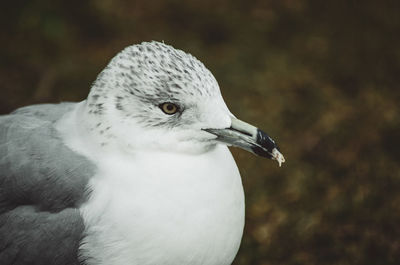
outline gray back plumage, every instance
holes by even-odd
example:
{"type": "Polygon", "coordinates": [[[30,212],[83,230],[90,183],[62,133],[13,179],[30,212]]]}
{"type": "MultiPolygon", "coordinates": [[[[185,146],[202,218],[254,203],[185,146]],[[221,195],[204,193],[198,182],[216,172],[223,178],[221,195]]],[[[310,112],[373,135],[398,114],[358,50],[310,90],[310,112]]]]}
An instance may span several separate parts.
{"type": "Polygon", "coordinates": [[[84,201],[87,194],[86,186],[90,178],[95,173],[95,166],[84,157],[75,153],[63,143],[54,127],[55,122],[65,113],[73,108],[74,103],[64,103],[56,105],[49,104],[31,106],[19,109],[9,115],[0,116],[0,264],[53,264],[57,265],[78,264],[78,250],[84,227],[82,219],[77,208],[84,201]]]}

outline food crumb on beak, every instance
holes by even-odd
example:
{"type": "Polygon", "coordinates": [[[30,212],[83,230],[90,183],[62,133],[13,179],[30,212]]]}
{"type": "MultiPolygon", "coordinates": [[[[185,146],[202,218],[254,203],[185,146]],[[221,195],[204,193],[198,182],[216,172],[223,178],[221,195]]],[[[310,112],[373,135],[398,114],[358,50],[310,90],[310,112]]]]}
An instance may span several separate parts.
{"type": "Polygon", "coordinates": [[[285,162],[285,158],[284,157],[277,149],[278,148],[274,148],[272,151],[272,158],[278,162],[279,166],[280,168],[281,166],[281,164],[285,162]]]}

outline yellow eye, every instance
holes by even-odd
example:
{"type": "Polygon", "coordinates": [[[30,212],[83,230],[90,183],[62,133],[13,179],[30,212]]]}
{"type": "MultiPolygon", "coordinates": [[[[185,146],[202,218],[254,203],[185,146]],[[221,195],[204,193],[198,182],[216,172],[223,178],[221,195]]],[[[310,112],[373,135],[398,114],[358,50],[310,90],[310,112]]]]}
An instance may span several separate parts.
{"type": "Polygon", "coordinates": [[[169,115],[171,115],[175,114],[178,110],[179,108],[175,104],[168,102],[160,104],[160,107],[163,112],[169,115]]]}

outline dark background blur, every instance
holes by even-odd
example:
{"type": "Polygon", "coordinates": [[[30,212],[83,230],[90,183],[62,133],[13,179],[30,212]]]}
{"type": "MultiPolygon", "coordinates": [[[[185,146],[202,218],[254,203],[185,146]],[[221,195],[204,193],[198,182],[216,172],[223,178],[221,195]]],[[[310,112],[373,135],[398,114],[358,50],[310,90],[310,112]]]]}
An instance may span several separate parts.
{"type": "Polygon", "coordinates": [[[237,116],[264,129],[277,140],[287,161],[281,169],[271,162],[237,149],[232,149],[241,171],[246,194],[246,224],[243,241],[235,264],[320,264],[400,264],[400,122],[398,105],[400,101],[400,1],[324,1],[312,0],[252,1],[156,1],[152,0],[142,1],[105,0],[93,1],[15,0],[2,3],[2,14],[0,18],[0,113],[4,114],[24,105],[45,102],[78,101],[85,99],[91,83],[114,55],[126,46],[144,41],[159,40],[195,55],[213,72],[219,83],[226,102],[237,116]]]}

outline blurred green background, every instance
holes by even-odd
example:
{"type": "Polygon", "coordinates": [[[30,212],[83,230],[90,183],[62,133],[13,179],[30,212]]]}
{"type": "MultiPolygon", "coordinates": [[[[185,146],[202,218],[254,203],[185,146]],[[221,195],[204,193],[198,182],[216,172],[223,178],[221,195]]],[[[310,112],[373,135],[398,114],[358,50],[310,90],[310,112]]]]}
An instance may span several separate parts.
{"type": "Polygon", "coordinates": [[[144,41],[159,40],[195,55],[213,72],[219,83],[226,102],[237,116],[264,129],[277,140],[287,161],[281,169],[275,163],[256,157],[244,151],[232,149],[242,174],[246,195],[246,225],[241,248],[234,264],[260,264],[264,265],[287,264],[400,264],[400,120],[399,115],[400,89],[400,1],[320,1],[316,0],[248,1],[203,1],[151,0],[143,1],[103,0],[93,1],[16,0],[2,3],[0,45],[0,113],[4,114],[24,105],[44,102],[81,101],[87,96],[91,83],[114,55],[126,46],[144,41]]]}

